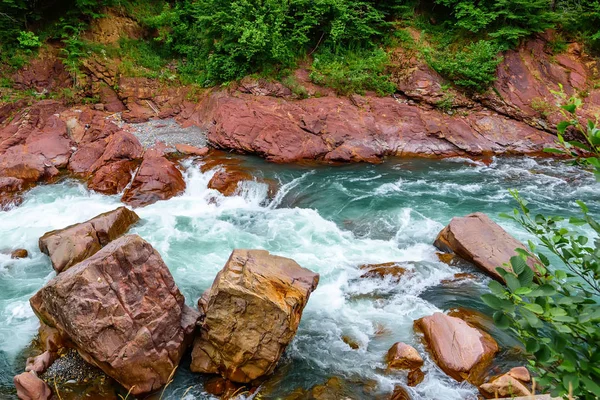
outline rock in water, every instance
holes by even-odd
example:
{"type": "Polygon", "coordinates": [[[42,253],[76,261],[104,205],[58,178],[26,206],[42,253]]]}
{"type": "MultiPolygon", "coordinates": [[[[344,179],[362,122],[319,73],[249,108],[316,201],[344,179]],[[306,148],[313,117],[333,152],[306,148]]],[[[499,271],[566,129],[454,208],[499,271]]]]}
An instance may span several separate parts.
{"type": "Polygon", "coordinates": [[[135,207],[142,207],[156,202],[160,200],[167,200],[184,192],[186,185],[182,174],[173,162],[169,161],[164,155],[166,147],[163,143],[158,143],[155,147],[148,150],[144,155],[142,163],[135,176],[131,184],[122,197],[122,201],[135,207]]]}
{"type": "Polygon", "coordinates": [[[133,224],[139,221],[139,215],[125,207],[120,207],[115,210],[101,214],[88,221],[70,226],[64,229],[48,232],[39,239],[39,249],[50,257],[54,269],[59,273],[84,260],[97,252],[111,241],[126,233],[133,224]]]}
{"type": "Polygon", "coordinates": [[[526,386],[520,381],[508,373],[498,377],[490,382],[484,384],[479,387],[480,394],[486,399],[494,399],[500,397],[512,398],[518,396],[531,396],[532,394],[526,386]]]}
{"type": "Polygon", "coordinates": [[[386,357],[388,368],[393,369],[405,369],[412,370],[421,367],[424,363],[422,358],[417,351],[411,346],[401,342],[397,342],[389,350],[386,357]]]}
{"type": "Polygon", "coordinates": [[[272,373],[281,355],[296,333],[305,305],[318,283],[319,275],[301,267],[293,260],[271,255],[265,250],[234,250],[224,268],[218,274],[210,290],[206,314],[200,335],[196,338],[193,349],[191,369],[195,372],[208,373],[219,373],[227,379],[237,382],[246,383],[265,375],[272,373]]]}
{"type": "Polygon", "coordinates": [[[155,390],[166,384],[171,373],[177,366],[186,347],[188,337],[192,334],[199,316],[197,312],[184,305],[184,298],[177,287],[167,267],[158,253],[152,246],[137,235],[128,235],[115,240],[86,260],[58,275],[32,297],[30,301],[32,308],[43,322],[56,328],[73,342],[86,361],[96,365],[135,395],[155,390]]]}
{"type": "MultiPolygon", "coordinates": [[[[497,280],[504,283],[502,276],[496,271],[496,267],[502,267],[504,263],[509,263],[511,257],[517,255],[515,248],[526,249],[523,244],[508,233],[486,215],[482,213],[475,213],[466,216],[453,218],[449,224],[439,233],[434,245],[444,251],[450,251],[471,262],[485,273],[497,280]]],[[[531,259],[527,262],[532,269],[535,263],[535,259],[531,259]]]]}
{"type": "Polygon", "coordinates": [[[431,316],[425,317],[415,321],[415,328],[424,333],[424,338],[429,350],[436,362],[444,372],[459,382],[466,380],[475,385],[481,384],[485,370],[490,364],[494,356],[499,350],[497,343],[489,334],[471,326],[463,320],[440,313],[436,313],[431,316]]]}
{"type": "Polygon", "coordinates": [[[18,398],[22,400],[49,400],[52,396],[52,392],[46,383],[34,374],[29,372],[25,372],[13,378],[17,393],[18,398]]]}

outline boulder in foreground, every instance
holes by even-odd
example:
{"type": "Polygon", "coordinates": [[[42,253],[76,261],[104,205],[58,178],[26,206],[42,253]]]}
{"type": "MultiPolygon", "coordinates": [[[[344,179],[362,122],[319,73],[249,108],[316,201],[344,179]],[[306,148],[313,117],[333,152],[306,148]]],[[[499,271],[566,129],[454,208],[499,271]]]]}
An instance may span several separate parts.
{"type": "Polygon", "coordinates": [[[115,210],[101,214],[85,222],[69,226],[63,229],[48,232],[39,239],[39,249],[50,257],[54,269],[59,273],[84,260],[97,252],[111,241],[127,232],[131,226],[139,220],[139,215],[125,207],[120,207],[115,210]]]}
{"type": "Polygon", "coordinates": [[[466,380],[475,385],[482,384],[484,372],[492,361],[494,356],[499,350],[497,343],[489,334],[473,327],[463,320],[440,313],[436,313],[415,321],[415,328],[424,334],[424,339],[429,351],[440,368],[447,374],[459,382],[466,380]]]}
{"type": "Polygon", "coordinates": [[[203,373],[219,373],[225,378],[235,382],[246,383],[272,373],[281,355],[296,333],[305,305],[318,283],[319,275],[303,268],[291,259],[275,256],[264,250],[234,250],[225,266],[216,277],[209,293],[205,319],[193,348],[191,371],[203,373]]]}
{"type": "MultiPolygon", "coordinates": [[[[510,258],[516,255],[515,248],[526,249],[524,245],[508,233],[500,226],[494,222],[486,215],[482,213],[476,213],[465,216],[453,218],[449,224],[439,233],[434,245],[441,250],[455,253],[464,259],[470,262],[494,279],[504,283],[504,279],[495,269],[511,262],[510,258]]],[[[533,269],[535,260],[530,259],[527,264],[533,269]]]]}
{"type": "Polygon", "coordinates": [[[153,391],[166,384],[171,373],[177,367],[200,314],[185,305],[183,296],[177,287],[167,267],[158,253],[152,246],[137,235],[128,235],[115,240],[86,260],[58,275],[32,297],[30,301],[33,310],[44,323],[57,329],[72,341],[86,361],[97,366],[135,395],[153,391]]]}

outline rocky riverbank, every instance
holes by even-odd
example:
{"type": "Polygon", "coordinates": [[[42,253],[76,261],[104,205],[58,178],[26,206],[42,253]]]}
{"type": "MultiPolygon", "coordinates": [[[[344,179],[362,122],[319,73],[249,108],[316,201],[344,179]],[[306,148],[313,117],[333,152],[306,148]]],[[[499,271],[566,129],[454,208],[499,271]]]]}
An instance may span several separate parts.
{"type": "MultiPolygon", "coordinates": [[[[112,379],[133,395],[151,393],[168,385],[184,354],[192,344],[191,370],[198,373],[220,375],[206,383],[206,390],[224,398],[234,398],[245,386],[244,393],[255,392],[266,378],[274,372],[280,358],[298,329],[303,310],[319,280],[319,275],[301,267],[293,260],[272,255],[263,250],[234,250],[225,266],[217,275],[211,288],[199,297],[197,310],[187,306],[160,254],[138,235],[127,235],[128,228],[140,220],[133,211],[121,207],[85,222],[45,234],[40,240],[40,247],[51,259],[58,275],[31,297],[31,306],[40,320],[38,356],[29,359],[24,372],[14,378],[20,399],[49,399],[60,390],[69,375],[69,381],[110,397],[110,383],[112,379]]],[[[437,313],[414,321],[415,335],[421,336],[432,358],[444,372],[459,382],[466,380],[477,387],[484,398],[531,394],[529,371],[523,367],[514,368],[500,376],[492,376],[490,366],[500,347],[479,322],[479,317],[467,311],[454,311],[447,314],[437,313]]],[[[502,266],[514,255],[513,244],[522,245],[482,213],[453,220],[439,235],[447,238],[450,231],[456,240],[436,241],[437,245],[455,258],[468,249],[469,260],[483,272],[492,275],[485,262],[491,243],[498,249],[493,255],[502,266]]],[[[416,349],[399,341],[387,352],[386,361],[389,374],[407,373],[407,386],[418,386],[425,378],[422,357],[416,349]]],[[[313,388],[310,392],[296,391],[288,399],[326,399],[343,397],[346,384],[335,377],[324,385],[313,388]]],[[[407,271],[398,262],[363,267],[367,272],[359,279],[384,279],[401,276],[407,271]]],[[[397,386],[392,395],[376,395],[381,399],[410,399],[403,386],[397,386]]],[[[352,348],[351,337],[347,341],[352,348]]]]}

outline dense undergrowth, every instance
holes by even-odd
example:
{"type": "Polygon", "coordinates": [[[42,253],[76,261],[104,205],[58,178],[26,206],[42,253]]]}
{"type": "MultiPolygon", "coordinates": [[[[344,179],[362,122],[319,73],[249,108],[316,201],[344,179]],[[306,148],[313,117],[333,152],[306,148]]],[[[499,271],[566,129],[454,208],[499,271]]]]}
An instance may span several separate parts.
{"type": "Polygon", "coordinates": [[[118,57],[124,61],[121,72],[126,75],[141,75],[160,79],[211,86],[235,80],[253,74],[283,80],[299,65],[310,67],[312,80],[343,93],[374,91],[380,94],[392,93],[394,89],[386,72],[391,48],[404,45],[408,39],[424,61],[455,85],[474,92],[486,90],[493,82],[501,51],[513,48],[523,39],[550,28],[556,28],[562,33],[553,48],[558,52],[564,51],[564,39],[576,39],[585,42],[590,52],[600,51],[600,0],[390,0],[382,1],[360,0],[240,0],[232,1],[210,0],[101,0],[40,1],[32,0],[0,0],[0,60],[4,71],[18,69],[46,42],[60,45],[65,63],[72,72],[77,73],[81,60],[94,52],[118,57]],[[136,20],[148,34],[140,40],[123,40],[120,46],[98,46],[83,40],[82,34],[93,19],[104,15],[107,6],[136,20]],[[418,39],[411,38],[409,32],[417,32],[418,39]]]}

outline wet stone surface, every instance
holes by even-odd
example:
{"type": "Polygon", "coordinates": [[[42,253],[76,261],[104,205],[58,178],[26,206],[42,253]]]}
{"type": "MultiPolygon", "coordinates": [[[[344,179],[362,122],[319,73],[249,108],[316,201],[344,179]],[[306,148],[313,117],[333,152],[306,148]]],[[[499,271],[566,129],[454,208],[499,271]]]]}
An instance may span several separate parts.
{"type": "Polygon", "coordinates": [[[206,132],[194,126],[183,128],[172,119],[166,119],[162,120],[153,120],[143,123],[133,124],[129,125],[131,131],[140,141],[144,148],[152,147],[158,140],[170,146],[177,144],[185,144],[201,148],[207,145],[206,132]]]}

